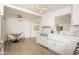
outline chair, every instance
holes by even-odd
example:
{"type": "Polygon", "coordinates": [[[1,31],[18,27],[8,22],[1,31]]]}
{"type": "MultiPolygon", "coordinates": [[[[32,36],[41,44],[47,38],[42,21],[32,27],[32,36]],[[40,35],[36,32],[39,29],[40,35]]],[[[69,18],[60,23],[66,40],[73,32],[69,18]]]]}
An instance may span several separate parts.
{"type": "Polygon", "coordinates": [[[5,43],[10,45],[10,43],[16,40],[16,37],[11,34],[10,33],[7,37],[7,42],[5,43]]]}
{"type": "Polygon", "coordinates": [[[23,33],[20,33],[19,37],[18,35],[18,40],[23,40],[24,42],[25,38],[25,37],[23,33]]]}
{"type": "Polygon", "coordinates": [[[24,41],[25,37],[23,33],[18,33],[14,34],[9,34],[8,37],[8,41],[13,41],[14,42],[22,40],[24,41]]]}
{"type": "Polygon", "coordinates": [[[14,35],[10,34],[8,36],[8,40],[10,40],[15,41],[16,39],[16,37],[14,35]]]}

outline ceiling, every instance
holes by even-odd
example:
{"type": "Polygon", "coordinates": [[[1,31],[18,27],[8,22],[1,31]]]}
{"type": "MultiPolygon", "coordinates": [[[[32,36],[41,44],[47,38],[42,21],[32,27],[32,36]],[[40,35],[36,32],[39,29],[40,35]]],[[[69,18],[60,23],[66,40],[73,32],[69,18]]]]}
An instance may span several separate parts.
{"type": "MultiPolygon", "coordinates": [[[[36,13],[40,13],[39,5],[41,5],[41,4],[13,4],[14,6],[20,7],[20,8],[27,9],[31,11],[36,12],[36,13]]],[[[46,12],[51,12],[51,11],[53,12],[62,8],[68,7],[68,6],[71,6],[70,4],[49,4],[50,5],[50,8],[46,12],[43,12],[43,13],[46,13],[46,12]]],[[[42,4],[43,5],[43,4],[42,4]]],[[[44,5],[45,5],[45,4],[44,5]]]]}
{"type": "Polygon", "coordinates": [[[41,16],[38,16],[28,13],[18,10],[8,7],[5,6],[4,13],[5,18],[8,17],[12,17],[16,18],[18,14],[19,15],[22,15],[23,18],[26,19],[30,20],[33,19],[31,20],[39,18],[41,16]]]}
{"type": "MultiPolygon", "coordinates": [[[[18,10],[8,7],[5,6],[5,16],[8,17],[15,17],[19,14],[23,16],[23,18],[30,19],[36,19],[40,17],[26,12],[21,12],[23,11],[18,10]]],[[[12,4],[13,6],[21,8],[27,10],[40,14],[40,12],[39,7],[38,9],[39,4],[12,4]]],[[[51,12],[53,12],[60,9],[70,6],[72,5],[68,4],[51,4],[50,8],[46,11],[44,12],[43,13],[43,14],[49,12],[53,11],[51,12]]]]}

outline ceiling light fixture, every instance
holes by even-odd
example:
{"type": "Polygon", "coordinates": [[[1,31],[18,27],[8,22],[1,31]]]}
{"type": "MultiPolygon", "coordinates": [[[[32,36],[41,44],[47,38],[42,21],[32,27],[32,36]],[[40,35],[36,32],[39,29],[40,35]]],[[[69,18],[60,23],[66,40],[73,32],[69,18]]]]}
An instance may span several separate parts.
{"type": "Polygon", "coordinates": [[[38,8],[40,11],[40,13],[42,13],[46,11],[50,8],[51,5],[49,4],[39,4],[38,8]]]}
{"type": "Polygon", "coordinates": [[[23,17],[21,16],[23,15],[17,15],[17,19],[20,21],[21,21],[23,17]]]}

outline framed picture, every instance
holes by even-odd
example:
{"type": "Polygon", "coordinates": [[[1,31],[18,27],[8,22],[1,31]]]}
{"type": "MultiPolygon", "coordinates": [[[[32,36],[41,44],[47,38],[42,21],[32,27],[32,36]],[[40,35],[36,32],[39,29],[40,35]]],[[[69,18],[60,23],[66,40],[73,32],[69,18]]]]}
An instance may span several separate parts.
{"type": "Polygon", "coordinates": [[[40,27],[38,24],[34,24],[33,27],[33,28],[35,31],[39,31],[40,27]]]}

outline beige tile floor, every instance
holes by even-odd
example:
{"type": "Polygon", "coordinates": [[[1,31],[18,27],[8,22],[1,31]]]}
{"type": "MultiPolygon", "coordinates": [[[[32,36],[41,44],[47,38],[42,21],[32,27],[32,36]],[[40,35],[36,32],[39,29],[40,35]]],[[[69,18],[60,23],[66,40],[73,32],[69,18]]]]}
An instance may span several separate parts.
{"type": "Polygon", "coordinates": [[[5,56],[6,54],[17,55],[55,55],[57,54],[52,51],[40,45],[35,42],[34,38],[28,38],[30,39],[25,39],[25,41],[21,41],[17,43],[12,43],[9,45],[5,45],[4,49],[5,51],[5,56]]]}

